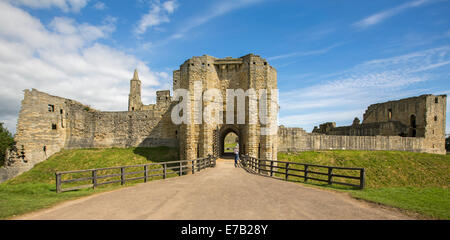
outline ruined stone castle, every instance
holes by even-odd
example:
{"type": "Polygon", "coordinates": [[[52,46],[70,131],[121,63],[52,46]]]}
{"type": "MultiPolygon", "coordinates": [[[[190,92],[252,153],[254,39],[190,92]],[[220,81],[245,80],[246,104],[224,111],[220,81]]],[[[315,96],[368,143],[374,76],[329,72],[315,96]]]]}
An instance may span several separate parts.
{"type": "MultiPolygon", "coordinates": [[[[251,115],[259,115],[258,109],[250,108],[250,101],[260,101],[249,96],[245,101],[245,124],[227,121],[227,99],[201,96],[207,89],[218,89],[223,96],[227,96],[227,89],[257,90],[264,89],[273,90],[277,89],[277,72],[266,60],[256,55],[250,54],[239,58],[217,58],[205,55],[186,60],[173,74],[173,90],[186,89],[190,92],[200,91],[200,100],[193,94],[187,100],[193,113],[206,109],[215,103],[222,102],[223,109],[214,109],[212,114],[223,118],[223,123],[197,123],[195,117],[189,118],[189,123],[174,124],[171,117],[172,110],[180,102],[181,98],[175,99],[168,90],[156,92],[156,104],[144,105],[141,100],[141,81],[136,70],[130,82],[130,90],[128,111],[116,112],[107,112],[96,110],[76,101],[46,94],[35,89],[25,90],[15,136],[16,146],[7,152],[6,166],[0,169],[0,182],[18,175],[63,149],[125,147],[144,147],[165,146],[178,148],[180,159],[193,159],[210,155],[220,156],[224,151],[224,140],[228,133],[234,133],[238,136],[240,152],[263,159],[277,159],[277,151],[295,151],[345,149],[366,150],[390,150],[423,152],[445,154],[445,130],[446,96],[426,95],[369,106],[361,124],[357,118],[351,126],[336,127],[334,123],[324,123],[310,134],[300,128],[277,127],[279,133],[274,135],[260,134],[264,129],[270,127],[272,120],[263,124],[250,122],[251,115]]],[[[278,108],[277,102],[272,95],[268,94],[268,107],[278,108]]],[[[277,111],[266,111],[268,119],[276,120],[277,111]]],[[[238,115],[238,108],[231,106],[234,116],[238,115]]]]}

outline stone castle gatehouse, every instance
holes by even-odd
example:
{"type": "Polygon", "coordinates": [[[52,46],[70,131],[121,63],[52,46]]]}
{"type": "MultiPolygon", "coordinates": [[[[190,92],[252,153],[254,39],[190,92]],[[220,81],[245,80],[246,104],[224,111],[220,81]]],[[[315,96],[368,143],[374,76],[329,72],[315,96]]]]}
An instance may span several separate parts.
{"type": "Polygon", "coordinates": [[[216,58],[206,55],[186,60],[173,74],[173,90],[186,89],[189,94],[188,99],[170,94],[169,90],[157,91],[156,104],[144,105],[141,100],[141,81],[136,71],[130,82],[129,104],[128,111],[116,112],[108,112],[96,110],[76,101],[47,94],[34,89],[24,91],[24,97],[18,119],[15,137],[16,145],[7,152],[6,166],[0,169],[0,182],[15,176],[30,169],[37,163],[43,161],[62,149],[124,147],[142,147],[165,146],[178,148],[180,159],[193,159],[210,155],[220,156],[224,150],[224,138],[231,132],[238,136],[240,152],[263,159],[277,159],[277,151],[295,151],[345,149],[366,150],[389,150],[423,152],[445,154],[445,130],[446,96],[425,95],[408,99],[372,105],[367,110],[362,123],[355,119],[353,126],[343,127],[336,127],[334,123],[322,124],[310,134],[302,129],[273,126],[276,121],[278,110],[277,98],[270,92],[277,89],[277,72],[266,60],[256,55],[250,54],[239,58],[216,58]],[[237,124],[237,119],[242,112],[237,102],[227,105],[227,89],[240,89],[248,93],[249,88],[258,91],[267,89],[267,110],[265,114],[270,121],[264,123],[251,121],[251,117],[261,114],[259,98],[248,94],[243,107],[245,114],[243,124],[237,124]],[[187,123],[174,124],[172,120],[172,111],[182,101],[186,101],[193,114],[187,123]],[[202,112],[209,109],[222,123],[206,123],[201,120],[202,112]],[[217,89],[223,99],[206,94],[210,89],[217,89]],[[264,130],[275,127],[275,135],[263,134],[264,130]],[[251,108],[251,101],[256,101],[257,109],[251,108]],[[234,113],[234,119],[227,118],[229,112],[234,113]]]}

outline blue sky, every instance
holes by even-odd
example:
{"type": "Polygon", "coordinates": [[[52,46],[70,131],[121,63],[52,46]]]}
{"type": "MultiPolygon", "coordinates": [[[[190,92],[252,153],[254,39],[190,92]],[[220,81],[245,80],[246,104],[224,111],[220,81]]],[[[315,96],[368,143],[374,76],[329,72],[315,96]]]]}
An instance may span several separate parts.
{"type": "MultiPolygon", "coordinates": [[[[309,1],[269,0],[190,0],[127,0],[0,0],[0,121],[14,132],[23,89],[33,88],[63,97],[71,98],[101,110],[126,110],[129,82],[134,68],[138,67],[143,84],[143,100],[146,104],[154,102],[155,91],[159,89],[171,89],[172,71],[190,57],[206,54],[218,57],[238,57],[251,53],[263,56],[277,69],[280,94],[280,124],[301,127],[308,131],[320,123],[334,120],[339,125],[350,125],[354,117],[361,117],[369,104],[424,94],[450,94],[450,0],[309,1]]],[[[447,134],[450,129],[447,119],[447,134]]]]}

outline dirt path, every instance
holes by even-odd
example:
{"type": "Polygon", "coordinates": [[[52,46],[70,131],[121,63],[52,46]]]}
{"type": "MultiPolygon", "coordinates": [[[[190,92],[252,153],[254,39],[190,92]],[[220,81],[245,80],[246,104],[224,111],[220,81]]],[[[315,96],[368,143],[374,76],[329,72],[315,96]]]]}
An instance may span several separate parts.
{"type": "Polygon", "coordinates": [[[64,203],[52,208],[34,213],[21,216],[16,219],[189,219],[332,219],[409,219],[409,217],[395,211],[379,207],[353,199],[343,194],[313,188],[290,182],[283,181],[251,174],[240,168],[234,168],[233,161],[218,160],[216,168],[203,170],[202,172],[186,176],[155,181],[92,196],[64,203]]]}

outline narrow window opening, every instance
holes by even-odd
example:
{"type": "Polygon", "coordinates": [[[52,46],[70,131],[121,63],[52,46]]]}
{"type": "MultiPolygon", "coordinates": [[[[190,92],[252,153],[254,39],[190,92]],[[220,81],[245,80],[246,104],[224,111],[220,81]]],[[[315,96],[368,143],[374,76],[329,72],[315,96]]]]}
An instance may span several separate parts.
{"type": "Polygon", "coordinates": [[[56,124],[52,124],[52,130],[56,130],[57,129],[57,125],[56,124]]]}
{"type": "Polygon", "coordinates": [[[391,120],[392,118],[392,109],[388,109],[388,119],[391,120]]]}
{"type": "Polygon", "coordinates": [[[45,153],[47,149],[46,146],[43,146],[43,150],[45,153]]]}
{"type": "Polygon", "coordinates": [[[437,121],[438,119],[438,117],[436,115],[434,118],[434,121],[437,121]]]}
{"type": "Polygon", "coordinates": [[[435,103],[436,103],[440,102],[438,101],[438,97],[435,98],[435,103]]]}
{"type": "Polygon", "coordinates": [[[48,107],[48,111],[50,112],[54,112],[55,108],[54,105],[49,104],[48,107]]]}

